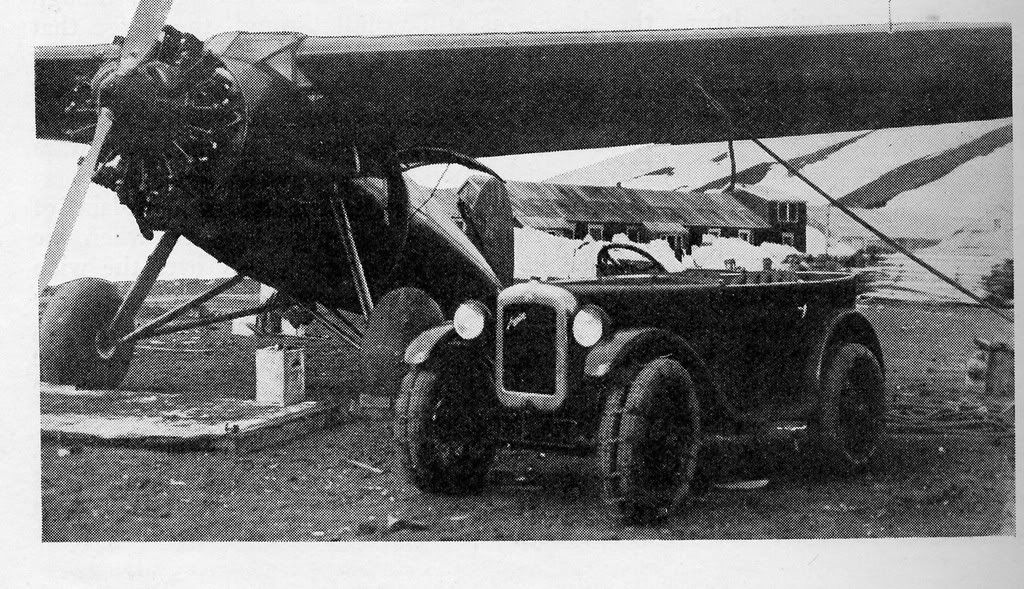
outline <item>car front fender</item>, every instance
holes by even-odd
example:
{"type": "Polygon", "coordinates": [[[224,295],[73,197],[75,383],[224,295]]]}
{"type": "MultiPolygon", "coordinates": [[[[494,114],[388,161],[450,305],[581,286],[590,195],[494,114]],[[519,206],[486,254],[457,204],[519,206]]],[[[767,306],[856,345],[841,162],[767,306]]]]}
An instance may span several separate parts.
{"type": "MultiPolygon", "coordinates": [[[[617,331],[609,338],[597,343],[587,355],[584,370],[585,375],[592,378],[603,378],[628,359],[634,357],[642,350],[647,350],[649,354],[658,355],[662,348],[671,347],[665,345],[673,339],[683,340],[670,333],[656,328],[631,328],[617,331]]],[[[683,346],[687,347],[683,341],[683,346]]]]}
{"type": "Polygon", "coordinates": [[[405,350],[404,361],[411,366],[421,365],[430,359],[435,349],[451,340],[455,336],[454,325],[450,321],[424,331],[411,342],[405,350]]]}
{"type": "Polygon", "coordinates": [[[672,356],[679,360],[690,373],[698,387],[701,400],[707,410],[720,409],[728,416],[735,413],[710,375],[704,362],[683,338],[667,330],[649,327],[637,327],[619,330],[610,337],[595,345],[588,354],[585,362],[584,371],[585,376],[596,379],[602,379],[613,373],[619,367],[634,361],[646,361],[662,356],[672,356]]]}

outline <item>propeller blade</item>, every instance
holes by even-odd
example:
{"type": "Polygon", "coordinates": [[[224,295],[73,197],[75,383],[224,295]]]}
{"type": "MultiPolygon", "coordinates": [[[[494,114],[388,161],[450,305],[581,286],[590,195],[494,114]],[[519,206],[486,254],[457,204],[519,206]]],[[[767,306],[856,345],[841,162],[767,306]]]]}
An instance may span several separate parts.
{"type": "Polygon", "coordinates": [[[59,262],[63,255],[86,194],[91,183],[102,147],[111,128],[113,119],[109,110],[101,107],[98,117],[93,141],[87,154],[80,163],[76,174],[63,203],[50,238],[38,284],[38,292],[41,294],[52,278],[59,262]]]}
{"type": "Polygon", "coordinates": [[[137,66],[142,60],[146,58],[161,34],[169,13],[173,4],[173,0],[140,0],[127,33],[124,44],[122,48],[118,72],[123,75],[137,66]]]}
{"type": "MultiPolygon", "coordinates": [[[[64,253],[74,225],[95,172],[99,156],[113,122],[113,115],[109,109],[100,107],[93,140],[89,151],[80,163],[75,177],[64,200],[48,245],[38,283],[38,293],[42,293],[54,275],[57,266],[64,253]]],[[[173,0],[140,0],[130,25],[122,47],[118,67],[118,75],[123,75],[136,67],[147,57],[158,40],[173,4],[173,0]]]]}

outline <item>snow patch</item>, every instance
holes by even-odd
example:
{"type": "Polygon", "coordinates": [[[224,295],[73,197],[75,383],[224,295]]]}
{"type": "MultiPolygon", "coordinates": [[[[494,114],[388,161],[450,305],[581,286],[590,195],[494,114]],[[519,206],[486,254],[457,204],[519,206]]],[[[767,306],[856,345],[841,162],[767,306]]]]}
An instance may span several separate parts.
{"type": "MultiPolygon", "coordinates": [[[[514,228],[515,250],[514,258],[515,262],[514,276],[518,279],[592,279],[596,277],[596,265],[597,255],[601,248],[610,243],[623,243],[636,246],[648,252],[670,272],[678,272],[690,267],[676,259],[671,247],[665,240],[656,240],[649,243],[634,243],[624,235],[615,235],[611,242],[594,240],[590,238],[579,240],[550,234],[528,227],[514,228]]],[[[616,256],[625,259],[643,259],[638,255],[623,249],[616,256]]]]}
{"type": "Polygon", "coordinates": [[[771,243],[763,243],[757,246],[738,238],[716,238],[710,244],[692,248],[692,260],[700,268],[726,268],[726,260],[735,260],[736,265],[751,271],[759,271],[763,269],[763,260],[767,258],[771,260],[774,268],[782,267],[787,258],[792,255],[803,255],[796,248],[786,245],[771,243]]]}
{"type": "MultiPolygon", "coordinates": [[[[774,268],[782,267],[789,256],[802,253],[790,246],[765,242],[757,247],[739,238],[718,238],[711,244],[692,248],[692,255],[676,259],[672,247],[664,240],[657,240],[647,243],[634,243],[624,235],[615,235],[611,242],[593,240],[589,238],[581,240],[552,235],[528,227],[515,229],[515,279],[594,279],[596,275],[596,258],[601,248],[610,243],[622,243],[635,246],[649,253],[670,272],[678,272],[695,267],[720,269],[726,267],[726,260],[735,260],[737,266],[753,271],[762,269],[764,258],[771,259],[774,268]]],[[[616,256],[628,259],[643,259],[638,255],[624,250],[616,256]]]]}

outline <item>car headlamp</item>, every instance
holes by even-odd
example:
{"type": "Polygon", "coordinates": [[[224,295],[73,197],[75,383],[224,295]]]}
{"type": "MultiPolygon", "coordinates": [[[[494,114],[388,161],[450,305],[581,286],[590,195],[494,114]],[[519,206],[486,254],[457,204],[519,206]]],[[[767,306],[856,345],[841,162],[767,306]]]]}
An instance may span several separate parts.
{"type": "Polygon", "coordinates": [[[460,305],[455,312],[453,319],[453,325],[456,332],[460,337],[466,340],[471,340],[477,338],[483,333],[489,313],[487,307],[478,301],[474,300],[468,300],[460,305]]]}
{"type": "Polygon", "coordinates": [[[573,336],[577,343],[584,347],[591,347],[601,340],[609,326],[610,320],[606,312],[596,305],[585,305],[576,314],[573,320],[572,328],[573,336]]]}

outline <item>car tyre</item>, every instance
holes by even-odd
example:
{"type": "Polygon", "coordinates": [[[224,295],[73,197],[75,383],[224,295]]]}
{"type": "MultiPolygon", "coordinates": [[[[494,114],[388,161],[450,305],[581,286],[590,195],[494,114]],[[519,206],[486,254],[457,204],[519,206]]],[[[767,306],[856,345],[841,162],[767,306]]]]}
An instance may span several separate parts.
{"type": "Polygon", "coordinates": [[[607,395],[601,427],[600,459],[604,477],[604,497],[625,524],[650,524],[677,511],[689,499],[701,442],[701,419],[696,389],[688,371],[676,360],[665,357],[622,369],[615,375],[607,395]]]}
{"type": "Polygon", "coordinates": [[[854,343],[847,343],[834,349],[823,372],[817,407],[809,428],[820,473],[825,475],[852,474],[866,469],[877,452],[885,415],[885,391],[883,370],[875,354],[865,345],[854,343]]]}
{"type": "Polygon", "coordinates": [[[496,451],[493,420],[494,412],[492,379],[485,363],[468,361],[434,362],[431,368],[413,367],[403,379],[396,407],[393,426],[399,461],[409,481],[425,492],[446,494],[465,494],[477,491],[485,485],[487,474],[496,451]]]}
{"type": "Polygon", "coordinates": [[[108,281],[94,278],[83,278],[64,283],[56,288],[41,317],[39,329],[40,377],[42,382],[59,385],[69,385],[86,389],[113,389],[120,385],[126,374],[134,352],[134,344],[119,347],[115,354],[109,359],[101,357],[97,349],[96,339],[100,331],[108,327],[123,300],[114,284],[108,281]]]}

